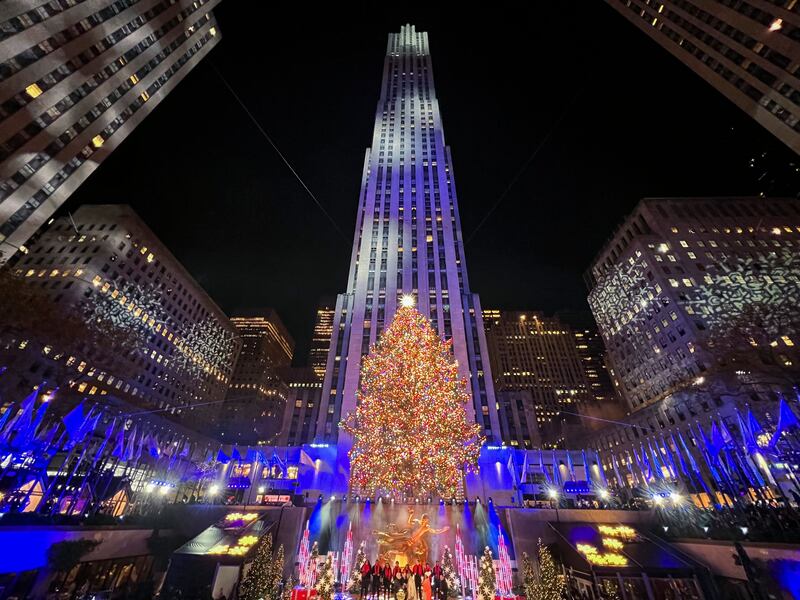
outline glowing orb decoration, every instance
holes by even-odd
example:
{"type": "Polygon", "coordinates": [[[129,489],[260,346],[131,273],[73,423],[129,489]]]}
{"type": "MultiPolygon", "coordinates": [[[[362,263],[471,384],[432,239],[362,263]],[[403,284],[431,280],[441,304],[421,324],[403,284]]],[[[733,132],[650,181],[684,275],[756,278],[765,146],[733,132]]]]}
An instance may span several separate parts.
{"type": "Polygon", "coordinates": [[[401,297],[401,301],[400,303],[403,308],[411,308],[415,306],[415,301],[413,295],[409,294],[405,294],[401,297]]]}

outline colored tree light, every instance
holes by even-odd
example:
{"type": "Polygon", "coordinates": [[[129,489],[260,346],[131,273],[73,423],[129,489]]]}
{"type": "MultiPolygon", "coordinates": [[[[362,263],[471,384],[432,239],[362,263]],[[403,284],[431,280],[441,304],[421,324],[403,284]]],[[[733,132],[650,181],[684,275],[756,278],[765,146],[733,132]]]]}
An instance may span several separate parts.
{"type": "Polygon", "coordinates": [[[347,415],[340,425],[354,440],[350,451],[352,488],[363,494],[461,496],[464,470],[476,468],[481,442],[478,426],[467,419],[465,405],[470,399],[465,383],[459,378],[458,367],[451,350],[451,342],[441,340],[423,315],[406,301],[398,310],[392,322],[363,361],[361,387],[356,411],[347,415]]]}

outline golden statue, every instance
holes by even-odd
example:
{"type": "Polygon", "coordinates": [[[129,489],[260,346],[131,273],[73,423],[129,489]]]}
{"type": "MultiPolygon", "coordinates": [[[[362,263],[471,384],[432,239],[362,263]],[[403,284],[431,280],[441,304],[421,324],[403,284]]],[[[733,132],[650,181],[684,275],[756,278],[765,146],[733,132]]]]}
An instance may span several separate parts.
{"type": "Polygon", "coordinates": [[[405,528],[401,529],[396,523],[390,523],[386,531],[372,530],[378,542],[380,558],[390,564],[397,562],[402,566],[414,562],[422,564],[428,561],[429,548],[428,539],[431,534],[437,535],[449,531],[449,525],[439,529],[435,529],[430,526],[430,517],[425,513],[419,518],[414,518],[414,510],[409,508],[409,513],[405,528]]]}

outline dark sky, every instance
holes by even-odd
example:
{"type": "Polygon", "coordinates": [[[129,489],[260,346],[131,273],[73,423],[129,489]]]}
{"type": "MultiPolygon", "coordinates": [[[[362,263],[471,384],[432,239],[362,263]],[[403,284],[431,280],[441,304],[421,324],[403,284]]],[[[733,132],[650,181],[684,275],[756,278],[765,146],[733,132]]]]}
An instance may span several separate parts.
{"type": "Polygon", "coordinates": [[[614,228],[642,196],[662,196],[779,194],[800,188],[788,165],[797,157],[696,75],[599,0],[571,3],[538,1],[505,9],[492,5],[498,17],[431,8],[376,13],[377,2],[357,14],[317,15],[307,3],[297,3],[297,14],[275,14],[274,3],[225,0],[216,10],[223,41],[132,134],[69,200],[68,210],[84,203],[130,203],[225,311],[258,306],[275,306],[297,342],[296,363],[304,363],[318,297],[345,290],[364,151],[370,141],[387,34],[408,21],[429,32],[436,85],[448,143],[452,148],[464,235],[467,239],[549,132],[553,133],[465,250],[471,283],[485,307],[553,310],[586,308],[582,273],[614,228]],[[342,229],[348,241],[339,236],[251,122],[212,68],[212,64],[223,74],[342,229]]]}

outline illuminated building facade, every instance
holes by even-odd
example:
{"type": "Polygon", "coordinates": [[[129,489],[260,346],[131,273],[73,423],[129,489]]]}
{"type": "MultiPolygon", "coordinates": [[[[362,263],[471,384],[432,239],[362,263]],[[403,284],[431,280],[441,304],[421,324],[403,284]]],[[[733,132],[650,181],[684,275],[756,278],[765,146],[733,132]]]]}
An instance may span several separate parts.
{"type": "Polygon", "coordinates": [[[314,328],[309,353],[308,363],[316,375],[320,380],[324,379],[327,360],[332,336],[336,302],[334,298],[326,298],[321,299],[317,308],[314,328]]]}
{"type": "Polygon", "coordinates": [[[616,447],[673,428],[720,418],[735,432],[736,409],[744,410],[749,403],[756,415],[762,415],[781,393],[794,393],[791,386],[798,378],[800,317],[800,201],[792,199],[729,198],[668,198],[642,200],[596,257],[587,275],[590,305],[607,348],[607,359],[612,381],[631,414],[626,420],[631,426],[610,429],[599,436],[599,447],[616,447]]]}
{"type": "Polygon", "coordinates": [[[577,413],[579,406],[591,399],[591,389],[581,357],[578,353],[574,333],[571,328],[556,318],[529,311],[501,311],[492,309],[484,311],[484,322],[496,392],[502,398],[501,407],[511,404],[525,405],[525,398],[518,395],[508,401],[503,394],[512,391],[527,391],[532,405],[527,411],[528,417],[524,423],[516,424],[516,415],[522,412],[511,407],[502,418],[508,422],[508,431],[504,431],[504,440],[513,445],[531,448],[539,437],[547,447],[564,443],[562,426],[565,419],[567,423],[577,418],[575,414],[560,413],[577,413]],[[530,422],[530,415],[536,420],[530,422]]]}
{"type": "Polygon", "coordinates": [[[288,390],[286,406],[279,441],[280,445],[299,446],[312,437],[317,423],[322,389],[322,383],[313,367],[305,368],[289,368],[281,371],[281,376],[285,382],[288,390]]]}
{"type": "Polygon", "coordinates": [[[608,4],[752,117],[794,151],[800,153],[800,42],[800,16],[796,0],[785,2],[770,2],[754,0],[607,0],[608,4]]]}
{"type": "Polygon", "coordinates": [[[252,445],[274,443],[274,437],[278,434],[283,417],[288,390],[278,372],[291,364],[295,343],[274,309],[255,309],[238,313],[230,318],[241,342],[241,348],[224,402],[219,405],[220,409],[215,428],[225,443],[248,444],[252,445]]]}
{"type": "Polygon", "coordinates": [[[408,25],[389,37],[371,147],[366,150],[347,291],[338,296],[315,437],[329,442],[340,438],[338,423],[355,408],[361,360],[392,318],[403,295],[411,295],[421,313],[430,317],[432,325],[444,338],[451,339],[462,379],[467,382],[473,401],[467,406],[468,418],[477,420],[488,439],[501,438],[478,297],[469,289],[450,149],[445,143],[442,119],[435,91],[427,35],[408,25]]]}
{"type": "Polygon", "coordinates": [[[7,261],[130,133],[221,38],[211,10],[220,0],[56,0],[49,2],[0,2],[0,111],[0,263],[7,261]]]}
{"type": "Polygon", "coordinates": [[[73,215],[55,219],[38,234],[26,255],[17,255],[12,268],[24,283],[52,300],[57,311],[87,319],[89,314],[107,321],[119,335],[109,339],[77,338],[64,348],[26,337],[25,333],[3,331],[0,362],[9,368],[0,380],[4,399],[19,399],[44,380],[86,397],[110,395],[148,409],[162,409],[167,416],[178,415],[187,423],[208,419],[207,407],[195,410],[194,405],[220,402],[226,394],[239,348],[236,332],[229,319],[130,207],[122,205],[81,206],[73,215]]]}

